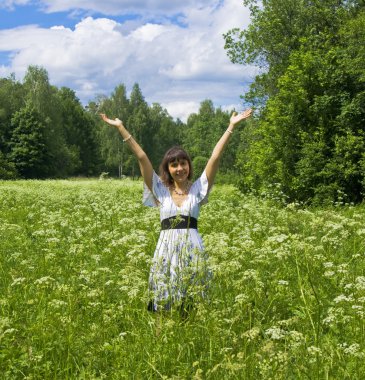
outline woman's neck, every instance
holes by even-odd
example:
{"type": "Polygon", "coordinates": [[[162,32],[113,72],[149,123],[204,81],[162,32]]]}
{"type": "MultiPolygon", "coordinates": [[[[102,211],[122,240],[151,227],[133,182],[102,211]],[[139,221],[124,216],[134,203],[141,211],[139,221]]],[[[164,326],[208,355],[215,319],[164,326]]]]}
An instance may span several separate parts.
{"type": "Polygon", "coordinates": [[[190,181],[186,181],[182,183],[173,182],[172,188],[175,192],[179,193],[184,194],[188,193],[190,186],[190,181]]]}

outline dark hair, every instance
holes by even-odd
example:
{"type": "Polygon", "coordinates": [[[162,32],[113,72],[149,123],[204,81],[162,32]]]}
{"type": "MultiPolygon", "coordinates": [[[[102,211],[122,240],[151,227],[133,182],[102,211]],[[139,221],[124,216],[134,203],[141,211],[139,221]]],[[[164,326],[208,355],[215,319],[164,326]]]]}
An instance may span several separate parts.
{"type": "Polygon", "coordinates": [[[160,177],[164,184],[168,186],[173,185],[173,180],[170,174],[168,167],[170,163],[183,159],[188,161],[189,167],[189,172],[188,179],[190,180],[193,174],[192,163],[190,158],[187,152],[182,148],[178,146],[174,146],[168,150],[165,154],[159,168],[160,177]]]}

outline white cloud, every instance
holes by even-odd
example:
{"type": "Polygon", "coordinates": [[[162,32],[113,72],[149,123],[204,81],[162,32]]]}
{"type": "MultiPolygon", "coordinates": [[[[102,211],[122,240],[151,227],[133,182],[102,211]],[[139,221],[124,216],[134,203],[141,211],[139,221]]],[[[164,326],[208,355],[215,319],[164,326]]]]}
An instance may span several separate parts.
{"type": "Polygon", "coordinates": [[[24,5],[28,4],[31,0],[1,0],[0,3],[0,9],[6,9],[13,10],[16,6],[20,5],[24,5]]]}
{"type": "Polygon", "coordinates": [[[133,32],[131,33],[131,37],[136,39],[137,40],[145,42],[151,42],[160,35],[163,34],[166,29],[164,26],[156,24],[155,24],[148,23],[140,27],[133,32]]]}
{"type": "Polygon", "coordinates": [[[170,115],[174,115],[177,119],[178,118],[182,120],[186,120],[187,116],[198,111],[200,103],[198,102],[191,101],[187,100],[188,101],[172,101],[170,102],[168,101],[161,103],[161,106],[166,109],[169,113],[170,115]]]}
{"type": "Polygon", "coordinates": [[[68,11],[76,9],[98,12],[107,15],[120,15],[133,13],[155,15],[169,15],[184,12],[192,7],[197,8],[206,7],[220,2],[216,0],[167,0],[102,0],[104,1],[96,0],[41,0],[40,2],[47,12],[68,11]]]}
{"type": "MultiPolygon", "coordinates": [[[[165,24],[147,23],[143,25],[133,24],[125,25],[107,18],[96,18],[88,17],[82,20],[72,29],[61,26],[45,29],[34,26],[27,26],[9,30],[0,30],[0,51],[10,51],[13,55],[10,66],[0,67],[0,73],[14,72],[18,78],[23,76],[29,64],[38,65],[47,69],[52,84],[69,87],[75,90],[79,98],[85,103],[99,94],[109,95],[117,85],[123,83],[129,88],[137,82],[148,102],[158,102],[166,108],[172,116],[185,120],[190,113],[197,112],[200,102],[207,98],[212,99],[215,105],[237,104],[244,85],[253,79],[254,69],[231,64],[226,54],[222,34],[233,27],[245,27],[248,23],[249,12],[241,4],[241,0],[225,0],[219,7],[216,0],[205,1],[206,7],[192,6],[193,1],[185,1],[184,16],[185,28],[167,21],[165,24]]],[[[54,10],[62,6],[66,9],[77,7],[87,3],[89,8],[106,7],[122,10],[122,4],[128,7],[128,1],[59,1],[42,1],[54,10]]],[[[143,2],[149,8],[154,4],[160,10],[167,8],[179,10],[180,1],[130,1],[129,6],[139,7],[143,2]]]]}

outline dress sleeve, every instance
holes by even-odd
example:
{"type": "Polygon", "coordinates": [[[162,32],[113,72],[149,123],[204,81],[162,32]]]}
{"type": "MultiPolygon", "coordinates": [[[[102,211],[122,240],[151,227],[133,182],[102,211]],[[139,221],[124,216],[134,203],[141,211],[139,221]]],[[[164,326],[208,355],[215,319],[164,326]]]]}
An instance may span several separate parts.
{"type": "Polygon", "coordinates": [[[143,195],[143,199],[142,201],[145,206],[152,207],[158,207],[160,203],[162,203],[164,198],[166,198],[169,194],[169,192],[167,188],[163,183],[159,177],[155,172],[153,172],[152,185],[152,192],[145,183],[143,184],[144,188],[143,195]]]}
{"type": "Polygon", "coordinates": [[[202,205],[208,202],[209,191],[208,190],[209,185],[207,176],[205,170],[204,171],[200,177],[194,182],[192,192],[193,190],[193,192],[197,198],[198,202],[202,205]]]}

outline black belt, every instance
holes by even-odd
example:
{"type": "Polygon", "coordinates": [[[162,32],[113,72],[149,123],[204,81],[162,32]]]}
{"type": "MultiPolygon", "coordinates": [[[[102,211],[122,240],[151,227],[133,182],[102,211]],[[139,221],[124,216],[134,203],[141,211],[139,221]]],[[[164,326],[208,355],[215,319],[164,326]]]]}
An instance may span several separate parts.
{"type": "Polygon", "coordinates": [[[162,220],[161,224],[161,228],[162,230],[173,229],[197,229],[197,226],[198,222],[196,218],[184,215],[177,215],[179,216],[175,216],[162,220]]]}

